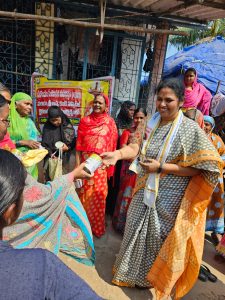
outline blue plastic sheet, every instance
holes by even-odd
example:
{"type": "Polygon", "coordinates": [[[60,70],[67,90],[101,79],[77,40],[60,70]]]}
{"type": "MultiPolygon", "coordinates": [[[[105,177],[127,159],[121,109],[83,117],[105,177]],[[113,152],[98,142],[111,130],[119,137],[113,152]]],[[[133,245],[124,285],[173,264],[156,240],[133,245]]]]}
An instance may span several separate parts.
{"type": "Polygon", "coordinates": [[[190,46],[185,48],[174,55],[166,59],[164,67],[163,77],[175,77],[180,75],[186,70],[190,67],[192,67],[196,69],[198,76],[198,81],[204,85],[214,95],[216,92],[219,80],[221,80],[219,91],[225,95],[225,39],[219,36],[218,36],[209,42],[205,42],[200,44],[190,46]]]}

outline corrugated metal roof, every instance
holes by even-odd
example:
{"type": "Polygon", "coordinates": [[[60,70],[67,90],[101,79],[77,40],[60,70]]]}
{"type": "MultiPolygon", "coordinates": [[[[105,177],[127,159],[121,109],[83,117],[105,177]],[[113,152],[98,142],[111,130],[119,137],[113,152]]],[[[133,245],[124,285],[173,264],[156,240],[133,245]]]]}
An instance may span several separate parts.
{"type": "Polygon", "coordinates": [[[130,7],[138,9],[146,10],[150,15],[153,14],[157,16],[164,15],[168,15],[176,17],[181,17],[199,20],[200,21],[207,21],[216,19],[221,18],[225,18],[225,0],[214,0],[216,1],[208,0],[191,0],[187,1],[175,0],[108,0],[107,5],[113,4],[119,6],[130,7]]]}

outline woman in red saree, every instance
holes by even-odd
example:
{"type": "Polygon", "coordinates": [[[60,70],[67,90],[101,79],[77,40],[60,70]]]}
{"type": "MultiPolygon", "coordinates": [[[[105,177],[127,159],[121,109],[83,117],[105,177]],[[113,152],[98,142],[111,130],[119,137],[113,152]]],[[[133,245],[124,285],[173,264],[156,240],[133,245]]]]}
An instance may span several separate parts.
{"type": "MultiPolygon", "coordinates": [[[[100,154],[106,151],[114,151],[116,148],[118,136],[116,125],[113,119],[108,114],[109,100],[107,96],[103,94],[100,94],[95,97],[93,104],[93,112],[88,116],[82,118],[78,127],[78,133],[76,147],[76,164],[77,166],[88,158],[92,153],[100,154]]],[[[91,225],[92,231],[95,236],[100,237],[105,233],[105,217],[106,199],[108,191],[107,178],[113,176],[113,167],[106,169],[99,167],[95,172],[93,177],[89,180],[83,180],[83,185],[78,193],[91,225]]]]}
{"type": "MultiPolygon", "coordinates": [[[[135,186],[136,179],[136,175],[133,171],[129,170],[130,165],[132,161],[126,160],[122,160],[122,166],[120,174],[120,181],[119,190],[116,202],[116,206],[113,215],[112,224],[115,230],[120,233],[123,233],[125,228],[127,212],[132,199],[133,193],[133,189],[135,186]]],[[[133,126],[129,129],[125,129],[122,134],[120,138],[120,149],[129,144],[130,140],[139,124],[144,121],[147,114],[146,110],[142,108],[137,108],[134,113],[133,122],[133,126]]]]}

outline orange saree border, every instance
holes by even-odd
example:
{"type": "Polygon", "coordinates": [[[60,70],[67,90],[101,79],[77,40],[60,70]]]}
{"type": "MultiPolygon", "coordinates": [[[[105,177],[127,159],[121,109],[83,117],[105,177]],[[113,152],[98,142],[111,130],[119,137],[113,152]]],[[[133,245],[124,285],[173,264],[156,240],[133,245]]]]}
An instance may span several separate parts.
{"type": "MultiPolygon", "coordinates": [[[[128,283],[123,281],[113,280],[112,279],[112,283],[116,285],[121,287],[125,287],[134,288],[135,286],[136,285],[132,285],[128,283]]],[[[114,275],[116,272],[115,266],[113,266],[112,274],[114,275]]]]}
{"type": "MultiPolygon", "coordinates": [[[[175,293],[175,299],[179,299],[189,292],[197,280],[203,252],[206,215],[206,210],[215,186],[201,174],[191,178],[182,201],[180,209],[178,213],[174,227],[165,241],[154,263],[147,276],[147,279],[154,288],[158,299],[175,293]]],[[[186,167],[191,166],[202,161],[216,161],[220,170],[224,167],[220,157],[215,155],[215,151],[207,150],[201,150],[191,155],[180,157],[168,163],[175,163],[181,166],[186,167]]],[[[145,187],[148,174],[142,177],[137,179],[133,194],[145,187]]],[[[161,177],[167,176],[162,174],[161,177]]],[[[119,285],[117,281],[115,284],[119,285]]]]}
{"type": "MultiPolygon", "coordinates": [[[[175,292],[175,299],[179,299],[189,292],[197,280],[203,252],[204,242],[204,236],[206,216],[206,209],[210,201],[210,197],[214,189],[214,185],[209,182],[202,174],[192,177],[187,188],[184,196],[182,200],[180,209],[178,213],[174,227],[165,241],[154,263],[147,276],[147,279],[155,289],[158,300],[165,296],[169,296],[173,292],[175,292]]],[[[206,161],[213,160],[218,162],[219,168],[222,167],[221,159],[215,155],[215,152],[209,151],[200,151],[184,160],[178,159],[178,164],[184,166],[191,166],[195,160],[202,161],[206,161]]]]}
{"type": "MultiPolygon", "coordinates": [[[[205,150],[201,150],[193,154],[188,156],[182,157],[178,157],[174,160],[167,163],[175,163],[183,167],[187,167],[197,163],[201,160],[202,161],[208,161],[212,160],[217,161],[222,173],[222,170],[224,166],[224,164],[219,156],[215,156],[215,151],[205,150]]],[[[133,196],[142,188],[144,188],[146,184],[149,174],[147,174],[142,177],[138,178],[137,178],[135,186],[133,190],[133,196]]],[[[168,174],[162,174],[161,173],[160,178],[162,178],[168,174]]]]}
{"type": "Polygon", "coordinates": [[[186,156],[182,156],[178,157],[174,160],[169,163],[176,163],[181,166],[185,167],[192,166],[192,165],[197,163],[200,161],[211,161],[209,160],[217,161],[219,164],[219,166],[222,170],[223,166],[223,163],[219,155],[215,156],[215,151],[207,150],[200,150],[195,153],[191,155],[186,156]]]}

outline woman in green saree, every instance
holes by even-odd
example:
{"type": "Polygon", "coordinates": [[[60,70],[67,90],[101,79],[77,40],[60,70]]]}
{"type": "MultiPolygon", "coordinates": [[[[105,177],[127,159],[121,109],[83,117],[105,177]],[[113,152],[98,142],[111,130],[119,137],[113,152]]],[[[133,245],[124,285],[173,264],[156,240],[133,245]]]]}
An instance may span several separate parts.
{"type": "MultiPolygon", "coordinates": [[[[39,133],[33,121],[31,120],[30,115],[32,111],[32,98],[26,93],[19,92],[15,93],[11,100],[9,117],[10,121],[10,125],[8,130],[11,138],[15,143],[18,150],[22,152],[26,152],[31,149],[39,149],[40,144],[37,140],[39,133]]],[[[37,164],[33,166],[28,168],[27,170],[34,178],[38,178],[38,171],[37,164]]]]}

